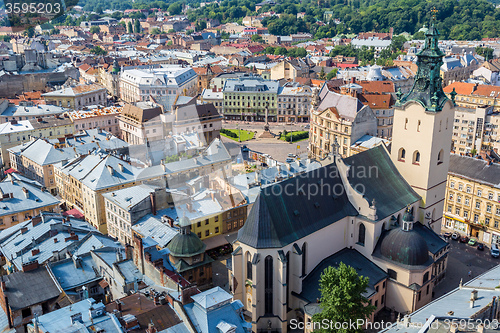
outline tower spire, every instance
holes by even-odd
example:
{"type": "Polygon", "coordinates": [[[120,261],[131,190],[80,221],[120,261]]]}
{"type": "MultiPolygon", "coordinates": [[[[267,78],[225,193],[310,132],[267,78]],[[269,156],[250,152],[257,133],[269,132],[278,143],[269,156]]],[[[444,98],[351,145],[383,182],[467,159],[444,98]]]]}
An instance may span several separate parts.
{"type": "Polygon", "coordinates": [[[423,106],[426,111],[434,112],[438,112],[442,110],[444,103],[448,100],[442,88],[442,79],[440,75],[440,69],[443,64],[442,60],[444,53],[439,49],[438,40],[440,34],[435,25],[437,9],[431,9],[431,19],[430,26],[425,35],[425,41],[423,49],[417,55],[417,63],[418,69],[415,77],[413,86],[410,92],[398,99],[397,105],[401,106],[411,101],[417,102],[423,106]]]}

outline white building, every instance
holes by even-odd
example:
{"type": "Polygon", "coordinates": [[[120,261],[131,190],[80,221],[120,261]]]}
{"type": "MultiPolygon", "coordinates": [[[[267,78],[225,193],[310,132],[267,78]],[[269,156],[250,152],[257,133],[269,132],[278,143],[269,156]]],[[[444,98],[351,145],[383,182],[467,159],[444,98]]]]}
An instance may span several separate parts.
{"type": "Polygon", "coordinates": [[[197,91],[197,75],[191,67],[185,67],[181,65],[160,65],[156,66],[140,66],[122,71],[120,78],[120,96],[122,100],[130,103],[140,101],[149,101],[149,96],[185,95],[190,96],[195,96],[197,91]]]}

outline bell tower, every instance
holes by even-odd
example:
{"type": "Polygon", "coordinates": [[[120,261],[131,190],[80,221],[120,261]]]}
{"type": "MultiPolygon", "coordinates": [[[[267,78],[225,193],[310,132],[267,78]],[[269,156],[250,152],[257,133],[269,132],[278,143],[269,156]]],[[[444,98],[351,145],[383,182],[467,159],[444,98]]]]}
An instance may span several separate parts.
{"type": "Polygon", "coordinates": [[[451,100],[447,98],[442,88],[442,79],[439,74],[444,54],[438,47],[439,32],[435,25],[435,10],[433,10],[433,17],[429,28],[425,35],[425,43],[423,48],[417,55],[417,61],[418,69],[412,89],[405,95],[398,91],[394,114],[391,158],[398,170],[415,191],[422,197],[419,211],[414,213],[416,220],[430,227],[436,232],[440,232],[443,212],[445,192],[452,138],[452,132],[454,117],[454,94],[451,100]]]}

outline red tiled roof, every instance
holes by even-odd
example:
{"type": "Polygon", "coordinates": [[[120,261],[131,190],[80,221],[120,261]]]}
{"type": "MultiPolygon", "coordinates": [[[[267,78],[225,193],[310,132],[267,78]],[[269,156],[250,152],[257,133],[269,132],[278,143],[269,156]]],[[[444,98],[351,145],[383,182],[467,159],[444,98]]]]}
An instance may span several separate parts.
{"type": "Polygon", "coordinates": [[[456,93],[460,95],[470,95],[472,94],[474,90],[475,84],[471,83],[459,82],[455,82],[443,88],[444,92],[448,94],[452,92],[455,87],[455,89],[456,93]]]}

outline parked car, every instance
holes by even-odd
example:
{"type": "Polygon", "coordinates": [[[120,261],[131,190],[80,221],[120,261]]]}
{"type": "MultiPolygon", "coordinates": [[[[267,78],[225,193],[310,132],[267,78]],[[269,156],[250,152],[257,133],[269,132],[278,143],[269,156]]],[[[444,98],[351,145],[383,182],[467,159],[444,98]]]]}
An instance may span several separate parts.
{"type": "Polygon", "coordinates": [[[477,245],[477,249],[481,251],[484,251],[484,244],[482,243],[478,243],[477,245]]]}
{"type": "Polygon", "coordinates": [[[451,238],[452,234],[451,232],[447,232],[442,236],[446,239],[447,239],[451,238]]]}
{"type": "Polygon", "coordinates": [[[470,238],[469,243],[468,241],[468,245],[473,246],[475,246],[477,244],[477,240],[474,238],[470,238]]]}
{"type": "Polygon", "coordinates": [[[294,158],[287,158],[286,161],[286,163],[290,163],[294,162],[294,158]]]}
{"type": "Polygon", "coordinates": [[[304,129],[308,129],[306,130],[310,129],[310,125],[308,124],[304,126],[304,129]]]}
{"type": "Polygon", "coordinates": [[[460,235],[458,233],[454,233],[451,235],[451,239],[457,241],[460,239],[460,235]]]}
{"type": "Polygon", "coordinates": [[[500,257],[500,250],[499,250],[497,245],[496,244],[492,244],[490,251],[490,255],[495,258],[496,258],[500,257]]]}
{"type": "Polygon", "coordinates": [[[293,158],[293,159],[297,158],[297,155],[296,155],[292,153],[288,153],[288,156],[287,154],[288,158],[293,158]]]}
{"type": "Polygon", "coordinates": [[[463,243],[468,243],[469,239],[467,236],[463,236],[460,238],[460,242],[463,243]]]}

